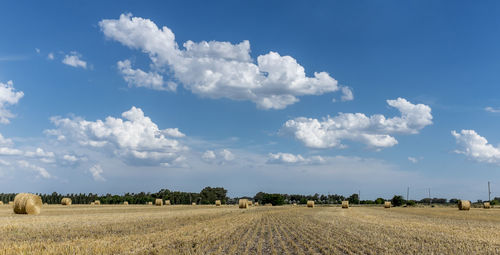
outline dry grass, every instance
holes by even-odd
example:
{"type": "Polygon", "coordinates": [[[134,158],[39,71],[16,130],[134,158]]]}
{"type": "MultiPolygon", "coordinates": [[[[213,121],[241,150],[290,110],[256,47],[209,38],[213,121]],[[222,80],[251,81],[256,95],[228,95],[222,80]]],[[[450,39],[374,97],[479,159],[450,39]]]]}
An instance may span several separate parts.
{"type": "Polygon", "coordinates": [[[39,216],[15,215],[9,206],[0,206],[0,254],[500,254],[500,210],[493,208],[489,210],[472,208],[468,211],[460,211],[455,208],[406,208],[396,207],[386,210],[381,207],[355,207],[349,210],[343,210],[339,207],[318,207],[313,210],[298,206],[257,207],[250,210],[239,210],[237,205],[217,208],[211,205],[189,206],[154,207],[142,205],[104,205],[100,206],[74,205],[67,207],[60,205],[48,205],[39,216]]]}

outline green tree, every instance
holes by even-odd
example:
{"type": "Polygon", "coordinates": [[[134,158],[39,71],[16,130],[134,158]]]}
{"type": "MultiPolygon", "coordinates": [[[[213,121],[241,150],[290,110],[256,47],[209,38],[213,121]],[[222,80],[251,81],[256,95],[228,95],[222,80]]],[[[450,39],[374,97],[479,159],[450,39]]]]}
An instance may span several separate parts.
{"type": "Polygon", "coordinates": [[[395,195],[391,200],[393,206],[401,206],[403,205],[405,201],[402,196],[398,195],[395,195]]]}

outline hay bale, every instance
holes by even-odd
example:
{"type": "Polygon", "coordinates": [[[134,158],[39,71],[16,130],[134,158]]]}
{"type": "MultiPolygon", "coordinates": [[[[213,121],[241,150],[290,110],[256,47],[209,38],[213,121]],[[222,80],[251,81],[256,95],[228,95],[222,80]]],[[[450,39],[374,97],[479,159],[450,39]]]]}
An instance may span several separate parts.
{"type": "Polygon", "coordinates": [[[344,209],[348,209],[349,207],[349,201],[342,201],[342,208],[344,209]]]}
{"type": "Polygon", "coordinates": [[[221,201],[220,200],[216,200],[215,203],[216,206],[221,206],[221,201]]]}
{"type": "Polygon", "coordinates": [[[484,202],[483,204],[483,208],[486,209],[490,209],[491,207],[491,206],[490,202],[484,202]]]}
{"type": "Polygon", "coordinates": [[[48,203],[45,203],[42,205],[47,206],[48,206],[48,203]]]}
{"type": "Polygon", "coordinates": [[[91,202],[90,205],[95,205],[95,202],[91,202]]]}
{"type": "Polygon", "coordinates": [[[310,208],[314,208],[315,204],[314,201],[310,200],[308,201],[307,202],[307,207],[310,208]]]}
{"type": "Polygon", "coordinates": [[[8,204],[10,205],[14,205],[14,202],[13,201],[9,201],[8,204]]]}
{"type": "Polygon", "coordinates": [[[252,201],[248,201],[248,206],[252,206],[253,204],[253,202],[252,201]]]}
{"type": "Polygon", "coordinates": [[[384,204],[384,208],[391,208],[391,204],[392,205],[390,201],[385,201],[384,204]]]}
{"type": "Polygon", "coordinates": [[[170,200],[165,200],[165,205],[171,205],[171,204],[170,200]]]}
{"type": "Polygon", "coordinates": [[[61,203],[61,205],[70,205],[72,204],[72,200],[70,198],[64,197],[66,198],[62,198],[61,203]]]}
{"type": "Polygon", "coordinates": [[[20,193],[15,197],[14,202],[14,208],[13,206],[14,213],[19,214],[27,214],[36,215],[40,213],[42,204],[42,200],[41,200],[40,196],[28,193],[20,193]]]}
{"type": "Polygon", "coordinates": [[[100,205],[101,204],[100,200],[95,200],[94,204],[96,205],[100,205]]]}
{"type": "Polygon", "coordinates": [[[148,204],[146,205],[152,205],[154,204],[150,201],[146,203],[148,204]]]}
{"type": "Polygon", "coordinates": [[[0,205],[3,205],[4,204],[3,201],[0,201],[0,205]]]}
{"type": "Polygon", "coordinates": [[[239,199],[239,208],[242,209],[248,209],[248,200],[246,199],[239,199]]]}
{"type": "Polygon", "coordinates": [[[161,199],[156,199],[155,201],[155,205],[158,206],[163,206],[163,200],[161,199]]]}
{"type": "Polygon", "coordinates": [[[259,204],[260,203],[256,202],[255,201],[254,206],[259,206],[259,204]]]}
{"type": "Polygon", "coordinates": [[[297,203],[294,203],[291,205],[296,206],[297,206],[297,203]]]}
{"type": "Polygon", "coordinates": [[[267,203],[263,206],[273,206],[272,203],[267,203]]]}
{"type": "Polygon", "coordinates": [[[128,205],[129,204],[128,201],[124,201],[123,204],[124,205],[128,205]]]}
{"type": "Polygon", "coordinates": [[[458,206],[459,210],[470,210],[471,204],[472,203],[468,200],[459,200],[458,202],[458,206]]]}
{"type": "Polygon", "coordinates": [[[192,206],[195,206],[198,205],[194,202],[192,202],[192,206]]]}

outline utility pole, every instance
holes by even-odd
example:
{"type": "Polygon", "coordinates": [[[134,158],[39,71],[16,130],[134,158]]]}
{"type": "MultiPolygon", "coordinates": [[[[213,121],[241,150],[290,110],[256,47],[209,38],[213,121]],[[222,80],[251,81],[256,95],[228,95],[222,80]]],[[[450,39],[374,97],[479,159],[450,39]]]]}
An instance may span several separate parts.
{"type": "Polygon", "coordinates": [[[406,198],[407,202],[408,204],[409,198],[409,191],[410,187],[408,185],[407,192],[407,200],[406,198]]]}
{"type": "Polygon", "coordinates": [[[431,190],[429,187],[428,191],[429,197],[429,205],[433,204],[432,203],[431,192],[430,190],[431,190]]]}
{"type": "Polygon", "coordinates": [[[488,181],[488,201],[491,202],[491,196],[490,185],[490,181],[488,181]]]}
{"type": "Polygon", "coordinates": [[[360,195],[360,190],[358,190],[358,205],[360,205],[360,200],[361,202],[360,195]]]}

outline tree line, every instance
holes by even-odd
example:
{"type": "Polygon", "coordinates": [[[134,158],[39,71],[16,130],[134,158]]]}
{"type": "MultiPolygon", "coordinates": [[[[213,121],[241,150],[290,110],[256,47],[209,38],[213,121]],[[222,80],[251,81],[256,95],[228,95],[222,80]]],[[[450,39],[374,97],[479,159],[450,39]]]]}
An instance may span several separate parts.
{"type": "MultiPolygon", "coordinates": [[[[59,204],[63,197],[71,198],[73,204],[88,204],[98,199],[102,204],[120,204],[126,201],[130,204],[145,204],[149,202],[153,202],[158,198],[165,200],[170,200],[171,204],[184,204],[188,205],[193,203],[200,204],[214,204],[216,200],[221,200],[221,204],[237,204],[240,198],[245,198],[258,203],[263,204],[281,205],[297,203],[298,204],[306,204],[308,200],[312,200],[319,204],[341,204],[345,199],[352,204],[382,204],[386,201],[391,201],[393,206],[424,204],[456,204],[459,200],[455,198],[448,200],[444,198],[425,198],[418,201],[414,200],[406,201],[402,196],[396,195],[390,199],[378,198],[374,200],[360,200],[358,194],[355,193],[348,197],[335,194],[330,194],[326,195],[317,193],[313,195],[289,194],[269,193],[259,192],[252,197],[237,197],[231,198],[227,196],[227,190],[222,187],[206,187],[198,193],[194,192],[171,191],[168,189],[162,189],[155,193],[146,192],[134,193],[126,193],[122,195],[111,195],[113,194],[100,195],[91,193],[67,194],[63,195],[56,192],[49,194],[38,194],[44,203],[53,204],[59,204]]],[[[14,200],[16,193],[0,193],[0,201],[7,203],[14,200]]],[[[500,205],[500,197],[495,197],[494,200],[490,201],[492,205],[500,205]]],[[[479,199],[476,203],[483,203],[479,199]]]]}

